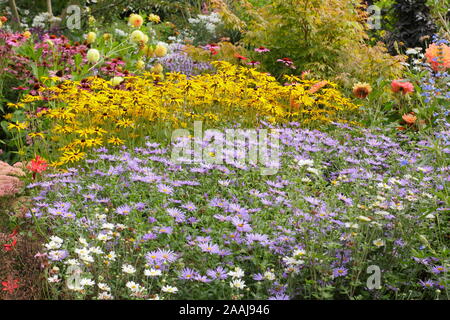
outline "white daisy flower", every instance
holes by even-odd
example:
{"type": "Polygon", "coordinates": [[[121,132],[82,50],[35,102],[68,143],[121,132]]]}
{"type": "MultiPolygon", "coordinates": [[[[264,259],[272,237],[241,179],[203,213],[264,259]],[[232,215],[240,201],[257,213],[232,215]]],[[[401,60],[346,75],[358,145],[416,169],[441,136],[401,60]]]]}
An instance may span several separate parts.
{"type": "Polygon", "coordinates": [[[125,273],[129,274],[133,274],[137,271],[136,270],[133,266],[128,264],[124,264],[123,266],[122,264],[122,271],[125,273]]]}
{"type": "Polygon", "coordinates": [[[161,270],[153,269],[147,269],[144,271],[144,275],[146,276],[153,277],[160,276],[162,274],[161,270]]]}
{"type": "Polygon", "coordinates": [[[246,286],[244,281],[240,279],[236,279],[230,282],[230,286],[233,288],[244,289],[246,286]]]}
{"type": "Polygon", "coordinates": [[[160,289],[164,292],[169,293],[174,293],[178,292],[178,288],[170,286],[164,286],[160,289]]]}

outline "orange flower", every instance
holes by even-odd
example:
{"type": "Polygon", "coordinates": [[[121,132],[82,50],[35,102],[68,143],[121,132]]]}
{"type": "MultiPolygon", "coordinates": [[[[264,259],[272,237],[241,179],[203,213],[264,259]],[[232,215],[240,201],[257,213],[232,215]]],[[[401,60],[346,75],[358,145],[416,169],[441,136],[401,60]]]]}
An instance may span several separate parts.
{"type": "Polygon", "coordinates": [[[31,32],[30,31],[26,31],[21,35],[27,39],[29,39],[31,36],[31,32]]]}
{"type": "Polygon", "coordinates": [[[372,87],[367,83],[356,83],[353,87],[353,93],[357,98],[361,99],[365,99],[372,91],[372,87]]]}
{"type": "Polygon", "coordinates": [[[414,87],[412,83],[404,80],[402,79],[398,79],[400,80],[396,80],[392,81],[391,86],[392,91],[395,93],[401,92],[404,96],[405,95],[414,91],[414,87]]]}
{"type": "Polygon", "coordinates": [[[311,94],[312,94],[318,91],[322,88],[328,84],[329,83],[325,80],[323,81],[321,81],[315,84],[310,88],[308,92],[311,94]]]}
{"type": "Polygon", "coordinates": [[[440,44],[439,46],[435,44],[431,44],[427,49],[425,55],[427,61],[432,67],[434,71],[444,70],[450,67],[450,47],[444,44],[440,44]]]}
{"type": "Polygon", "coordinates": [[[412,125],[416,122],[417,118],[414,114],[415,113],[407,113],[409,114],[404,114],[402,117],[402,118],[408,125],[412,125]]]}

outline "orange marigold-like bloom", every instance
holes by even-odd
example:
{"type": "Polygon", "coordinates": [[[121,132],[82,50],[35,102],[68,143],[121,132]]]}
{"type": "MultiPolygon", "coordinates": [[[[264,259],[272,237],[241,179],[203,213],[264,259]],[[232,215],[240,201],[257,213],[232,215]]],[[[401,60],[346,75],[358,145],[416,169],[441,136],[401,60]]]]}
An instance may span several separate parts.
{"type": "Polygon", "coordinates": [[[431,65],[432,69],[436,71],[443,70],[450,68],[450,47],[444,44],[437,45],[432,43],[426,50],[425,55],[427,62],[431,65]]]}
{"type": "Polygon", "coordinates": [[[407,113],[409,114],[404,114],[402,117],[402,118],[407,124],[411,125],[415,123],[417,119],[417,118],[414,113],[407,113]]]}
{"type": "Polygon", "coordinates": [[[392,91],[395,93],[401,92],[404,96],[405,95],[414,91],[414,87],[412,83],[407,81],[402,80],[404,79],[398,79],[400,80],[396,80],[392,81],[391,86],[392,91]]]}
{"type": "Polygon", "coordinates": [[[372,92],[372,87],[367,83],[356,83],[353,87],[353,93],[357,98],[364,99],[372,92]]]}

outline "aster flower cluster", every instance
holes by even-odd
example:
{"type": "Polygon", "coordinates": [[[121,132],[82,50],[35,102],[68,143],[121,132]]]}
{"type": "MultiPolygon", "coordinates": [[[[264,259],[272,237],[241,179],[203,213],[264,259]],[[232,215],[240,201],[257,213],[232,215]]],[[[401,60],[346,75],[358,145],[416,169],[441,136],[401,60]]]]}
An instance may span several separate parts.
{"type": "Polygon", "coordinates": [[[382,131],[354,128],[341,124],[328,133],[300,128],[298,123],[291,123],[287,126],[277,128],[280,139],[281,165],[275,176],[261,176],[258,166],[233,162],[222,164],[194,163],[175,163],[171,158],[171,147],[148,141],[144,147],[111,149],[102,148],[93,153],[85,166],[71,168],[62,173],[50,174],[43,181],[30,183],[27,188],[33,195],[33,206],[27,214],[30,222],[49,229],[52,235],[43,248],[52,271],[48,282],[69,297],[104,299],[270,299],[364,297],[373,299],[375,292],[366,289],[366,268],[371,265],[378,265],[383,273],[381,295],[388,298],[394,296],[418,298],[449,287],[446,277],[450,262],[444,251],[440,229],[449,227],[444,216],[450,209],[436,194],[448,184],[449,166],[439,164],[428,151],[426,141],[413,142],[404,134],[392,139],[382,131]]]}
{"type": "Polygon", "coordinates": [[[188,76],[192,76],[200,74],[206,72],[214,70],[213,66],[209,63],[205,62],[200,62],[196,61],[185,52],[183,51],[184,45],[177,43],[171,43],[169,47],[170,54],[162,58],[157,59],[161,63],[167,72],[179,72],[188,76]]]}

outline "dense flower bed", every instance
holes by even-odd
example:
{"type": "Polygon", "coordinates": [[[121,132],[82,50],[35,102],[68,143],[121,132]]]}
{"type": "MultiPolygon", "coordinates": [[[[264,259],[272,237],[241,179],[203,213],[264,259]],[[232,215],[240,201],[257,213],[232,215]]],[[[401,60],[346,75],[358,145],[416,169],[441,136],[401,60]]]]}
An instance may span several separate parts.
{"type": "Polygon", "coordinates": [[[66,173],[48,175],[45,180],[27,186],[33,190],[35,205],[26,216],[51,235],[43,253],[50,261],[49,278],[56,296],[61,298],[124,299],[215,299],[364,298],[430,298],[446,295],[448,262],[448,253],[445,249],[446,238],[442,231],[449,227],[445,216],[450,209],[436,196],[448,179],[448,168],[430,164],[437,160],[426,149],[427,141],[410,141],[407,136],[399,135],[396,141],[379,131],[363,130],[340,125],[333,134],[301,129],[293,125],[279,130],[282,165],[276,175],[261,177],[257,166],[239,162],[245,154],[225,146],[224,154],[234,154],[236,158],[223,165],[199,164],[175,164],[170,157],[170,149],[148,141],[144,147],[129,149],[124,146],[114,150],[100,149],[89,157],[85,165],[68,169],[66,173]],[[383,282],[382,290],[367,290],[367,268],[373,264],[381,269],[383,282]],[[71,272],[81,272],[79,282],[71,272]]]}
{"type": "Polygon", "coordinates": [[[108,81],[94,77],[76,81],[67,81],[40,89],[38,95],[27,95],[19,103],[10,105],[29,112],[30,121],[10,123],[9,128],[16,131],[29,130],[29,136],[39,141],[30,148],[33,152],[57,161],[53,164],[58,166],[83,159],[86,155],[86,150],[106,144],[120,145],[126,142],[133,143],[138,138],[146,135],[151,128],[160,133],[169,122],[169,129],[183,127],[196,120],[203,121],[212,126],[234,122],[249,126],[256,126],[260,120],[272,122],[285,122],[291,120],[299,120],[306,124],[313,123],[328,123],[332,121],[345,121],[351,115],[357,111],[358,107],[340,93],[335,84],[327,81],[305,80],[294,77],[287,77],[291,80],[290,85],[284,86],[267,74],[249,68],[232,65],[227,62],[220,61],[212,63],[218,70],[213,74],[204,74],[189,78],[179,73],[167,73],[164,82],[160,75],[146,74],[142,77],[127,77],[116,82],[108,81]],[[57,152],[47,153],[56,146],[63,154],[56,158],[57,152]]]}

